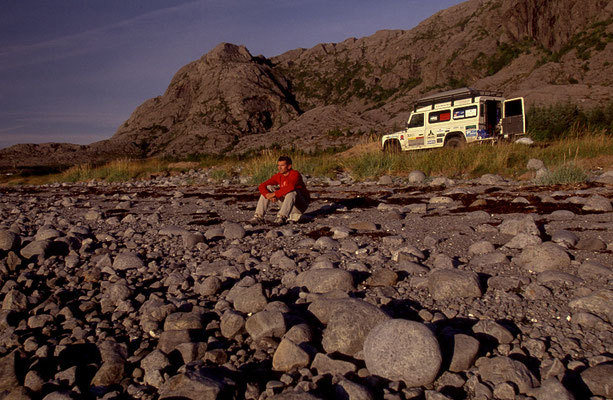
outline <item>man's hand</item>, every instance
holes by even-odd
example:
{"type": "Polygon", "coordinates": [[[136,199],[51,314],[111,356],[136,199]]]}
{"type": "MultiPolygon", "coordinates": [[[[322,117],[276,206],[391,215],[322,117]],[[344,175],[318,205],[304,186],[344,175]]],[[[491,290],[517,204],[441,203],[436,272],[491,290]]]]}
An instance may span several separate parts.
{"type": "Polygon", "coordinates": [[[271,193],[266,194],[265,197],[269,200],[276,203],[277,199],[274,193],[271,192],[271,193]]]}

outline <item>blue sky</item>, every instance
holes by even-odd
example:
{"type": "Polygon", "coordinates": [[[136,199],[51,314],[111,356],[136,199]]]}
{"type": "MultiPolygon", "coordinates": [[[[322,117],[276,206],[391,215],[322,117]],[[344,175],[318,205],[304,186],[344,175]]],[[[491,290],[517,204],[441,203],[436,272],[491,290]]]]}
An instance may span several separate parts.
{"type": "Polygon", "coordinates": [[[435,12],[461,2],[457,0],[424,1],[420,0],[283,0],[56,0],[3,0],[0,6],[0,148],[20,143],[63,142],[85,144],[111,137],[137,106],[147,99],[162,94],[176,71],[188,62],[198,59],[221,41],[245,45],[253,55],[261,54],[271,57],[299,47],[308,48],[323,42],[340,42],[347,38],[368,36],[381,29],[410,29],[435,12]]]}

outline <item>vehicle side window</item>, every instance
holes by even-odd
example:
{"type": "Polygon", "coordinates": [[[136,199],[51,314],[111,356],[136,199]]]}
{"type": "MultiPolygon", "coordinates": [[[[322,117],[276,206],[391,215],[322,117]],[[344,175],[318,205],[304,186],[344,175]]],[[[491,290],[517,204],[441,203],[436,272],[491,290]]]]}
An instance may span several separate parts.
{"type": "Polygon", "coordinates": [[[477,106],[475,105],[473,106],[462,107],[454,109],[453,116],[453,120],[457,120],[476,117],[477,115],[477,106]]]}
{"type": "Polygon", "coordinates": [[[424,114],[414,114],[411,118],[411,119],[408,125],[408,128],[421,127],[425,126],[424,125],[424,114]]]}
{"type": "Polygon", "coordinates": [[[429,123],[435,123],[449,121],[451,120],[451,111],[449,110],[443,110],[441,111],[430,112],[429,115],[429,123]]]}

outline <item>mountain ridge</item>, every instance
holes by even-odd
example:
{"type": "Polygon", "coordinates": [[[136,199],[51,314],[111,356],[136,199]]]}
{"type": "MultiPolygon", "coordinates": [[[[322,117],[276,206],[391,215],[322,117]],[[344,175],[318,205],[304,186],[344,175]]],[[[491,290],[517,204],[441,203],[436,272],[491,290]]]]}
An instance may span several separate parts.
{"type": "Polygon", "coordinates": [[[27,159],[27,150],[34,154],[42,148],[53,162],[68,160],[78,163],[118,157],[185,156],[195,153],[238,154],[265,148],[295,148],[307,151],[354,144],[362,135],[387,133],[404,125],[413,101],[426,94],[463,86],[502,91],[507,97],[524,96],[529,104],[545,105],[570,100],[582,106],[588,107],[613,100],[613,3],[603,0],[525,0],[469,0],[434,14],[410,30],[382,30],[364,38],[350,38],[338,43],[322,43],[308,49],[294,49],[274,57],[253,56],[244,46],[222,43],[200,58],[179,69],[164,93],[141,104],[109,139],[83,147],[77,152],[59,145],[14,146],[0,151],[0,159],[27,159]]]}

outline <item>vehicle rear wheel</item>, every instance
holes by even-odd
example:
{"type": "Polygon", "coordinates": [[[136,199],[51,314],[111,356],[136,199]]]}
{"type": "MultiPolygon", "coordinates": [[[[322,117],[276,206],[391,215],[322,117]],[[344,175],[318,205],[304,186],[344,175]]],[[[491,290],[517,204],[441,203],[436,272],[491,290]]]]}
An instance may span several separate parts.
{"type": "Polygon", "coordinates": [[[401,152],[401,146],[398,140],[389,140],[384,143],[383,151],[388,154],[397,154],[401,152]]]}
{"type": "Polygon", "coordinates": [[[464,139],[460,137],[456,136],[450,138],[446,141],[444,146],[447,147],[452,148],[456,148],[463,147],[466,143],[464,139]]]}

